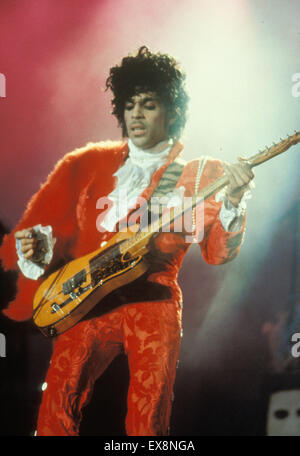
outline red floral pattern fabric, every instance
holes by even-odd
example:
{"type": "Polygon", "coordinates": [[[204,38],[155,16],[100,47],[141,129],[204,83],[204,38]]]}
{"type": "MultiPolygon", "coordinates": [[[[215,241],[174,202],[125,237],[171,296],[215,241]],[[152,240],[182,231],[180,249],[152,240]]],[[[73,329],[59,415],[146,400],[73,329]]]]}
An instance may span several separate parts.
{"type": "MultiPolygon", "coordinates": [[[[155,239],[153,247],[152,267],[147,278],[147,289],[161,287],[168,290],[168,297],[164,296],[146,299],[143,289],[127,303],[106,315],[82,321],[56,339],[52,359],[46,380],[48,385],[43,395],[38,422],[38,435],[78,435],[82,409],[90,400],[94,383],[116,355],[123,351],[127,354],[130,372],[126,429],[128,435],[167,435],[171,410],[171,398],[180,346],[182,293],[176,279],[184,256],[190,246],[185,240],[183,233],[160,233],[155,239]]],[[[113,174],[124,162],[128,153],[127,143],[101,143],[92,144],[66,155],[57,165],[45,183],[30,201],[22,218],[12,233],[5,237],[0,253],[4,269],[17,269],[17,259],[15,247],[14,231],[38,224],[51,225],[57,241],[52,262],[46,273],[72,258],[77,258],[97,249],[102,241],[107,240],[111,235],[97,231],[96,222],[99,213],[96,209],[98,197],[109,195],[116,183],[113,174]]],[[[245,222],[238,233],[225,232],[218,216],[221,205],[213,196],[205,201],[204,238],[199,244],[204,258],[210,264],[221,264],[234,258],[240,249],[245,222]]],[[[30,281],[20,274],[17,285],[19,293],[4,312],[8,317],[17,320],[31,319],[33,297],[41,281],[30,281]]],[[[195,184],[198,167],[198,159],[186,164],[177,186],[185,186],[185,196],[192,196],[195,192],[195,184]]],[[[168,164],[174,160],[184,147],[178,142],[171,151],[168,162],[153,174],[149,187],[140,195],[146,199],[150,198],[168,164]]],[[[208,159],[200,181],[199,189],[206,186],[223,173],[221,161],[208,159]]]]}
{"type": "Polygon", "coordinates": [[[37,436],[71,436],[78,435],[82,409],[90,400],[93,390],[94,383],[118,354],[125,352],[128,358],[130,377],[130,384],[128,394],[128,409],[126,421],[126,429],[127,435],[137,436],[168,435],[173,389],[181,339],[181,307],[169,301],[158,301],[154,303],[142,303],[125,306],[104,316],[81,322],[76,326],[58,337],[55,343],[51,363],[46,377],[47,387],[44,392],[39,414],[37,436]]]}

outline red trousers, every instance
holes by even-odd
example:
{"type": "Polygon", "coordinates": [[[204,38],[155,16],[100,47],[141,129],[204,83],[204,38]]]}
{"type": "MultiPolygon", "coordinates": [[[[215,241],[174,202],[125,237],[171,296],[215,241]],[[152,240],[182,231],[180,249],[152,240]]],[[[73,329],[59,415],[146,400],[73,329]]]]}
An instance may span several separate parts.
{"type": "Polygon", "coordinates": [[[58,337],[54,345],[54,350],[46,379],[47,387],[43,394],[38,420],[37,435],[44,436],[71,436],[78,435],[82,409],[90,400],[93,390],[94,383],[118,354],[125,351],[128,358],[130,377],[127,408],[126,429],[127,435],[138,436],[168,435],[175,375],[181,340],[181,305],[168,301],[152,302],[126,305],[106,315],[81,322],[58,337]]]}

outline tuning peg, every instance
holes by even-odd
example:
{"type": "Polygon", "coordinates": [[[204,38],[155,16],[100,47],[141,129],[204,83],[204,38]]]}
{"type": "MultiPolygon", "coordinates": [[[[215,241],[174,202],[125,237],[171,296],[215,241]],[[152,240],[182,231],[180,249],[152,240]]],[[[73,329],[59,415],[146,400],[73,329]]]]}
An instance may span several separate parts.
{"type": "Polygon", "coordinates": [[[282,142],[286,141],[280,137],[281,142],[282,142]]]}

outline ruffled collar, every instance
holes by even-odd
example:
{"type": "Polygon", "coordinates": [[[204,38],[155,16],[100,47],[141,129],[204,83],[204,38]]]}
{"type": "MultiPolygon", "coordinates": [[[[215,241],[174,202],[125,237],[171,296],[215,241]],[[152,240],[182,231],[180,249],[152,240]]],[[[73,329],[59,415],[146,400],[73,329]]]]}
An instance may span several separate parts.
{"type": "Polygon", "coordinates": [[[129,153],[124,165],[120,167],[114,175],[117,179],[117,184],[114,190],[107,196],[113,204],[111,208],[105,217],[101,224],[107,231],[113,231],[118,221],[124,218],[128,214],[129,210],[135,207],[139,197],[145,188],[149,186],[153,173],[166,163],[169,157],[170,152],[173,146],[173,140],[169,139],[161,142],[149,149],[144,150],[136,147],[129,138],[128,143],[129,153]]]}

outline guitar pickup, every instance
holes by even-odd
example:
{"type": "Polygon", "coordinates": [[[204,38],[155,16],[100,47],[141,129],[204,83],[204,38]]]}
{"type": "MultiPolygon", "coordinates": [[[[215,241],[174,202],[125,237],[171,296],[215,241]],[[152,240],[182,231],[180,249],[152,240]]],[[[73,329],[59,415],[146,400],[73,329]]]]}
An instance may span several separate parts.
{"type": "Polygon", "coordinates": [[[77,288],[84,282],[86,281],[86,272],[85,270],[81,270],[76,274],[72,277],[62,284],[62,288],[63,294],[67,295],[71,293],[77,288]]]}

